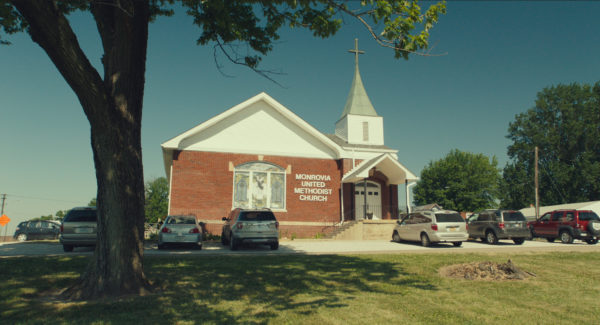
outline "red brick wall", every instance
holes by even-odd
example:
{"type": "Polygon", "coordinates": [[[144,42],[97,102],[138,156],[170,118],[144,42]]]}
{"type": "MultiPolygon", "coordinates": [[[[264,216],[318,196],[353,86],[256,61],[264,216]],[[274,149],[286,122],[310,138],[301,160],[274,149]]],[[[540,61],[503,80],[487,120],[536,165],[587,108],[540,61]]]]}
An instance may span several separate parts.
{"type": "MultiPolygon", "coordinates": [[[[229,171],[230,162],[235,166],[248,162],[259,161],[259,155],[186,151],[175,152],[173,159],[173,170],[171,178],[171,189],[170,214],[194,214],[201,220],[219,220],[227,215],[232,208],[233,184],[233,171],[229,171]]],[[[290,157],[270,156],[265,155],[261,161],[275,164],[285,169],[291,168],[291,173],[286,175],[286,212],[275,212],[277,218],[280,222],[291,221],[335,223],[340,221],[340,198],[341,164],[335,160],[290,157]],[[327,202],[305,201],[300,200],[300,194],[295,194],[294,189],[303,187],[302,180],[296,180],[296,174],[323,175],[330,175],[331,181],[325,181],[325,188],[333,190],[331,195],[326,195],[327,202]]],[[[221,228],[209,223],[207,230],[212,233],[219,234],[214,231],[221,228]]],[[[301,228],[310,228],[306,233],[312,232],[317,233],[316,229],[324,226],[305,226],[301,228]]]]}

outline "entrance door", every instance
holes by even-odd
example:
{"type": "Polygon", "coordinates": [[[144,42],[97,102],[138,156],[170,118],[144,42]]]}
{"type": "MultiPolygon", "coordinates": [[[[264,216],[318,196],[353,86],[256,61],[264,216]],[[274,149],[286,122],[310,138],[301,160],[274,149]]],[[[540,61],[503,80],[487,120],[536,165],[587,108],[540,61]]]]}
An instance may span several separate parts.
{"type": "Polygon", "coordinates": [[[355,216],[356,220],[373,219],[381,219],[382,213],[381,186],[375,182],[367,181],[366,188],[366,194],[365,192],[365,186],[364,181],[362,182],[355,183],[355,216]],[[366,195],[366,214],[365,213],[365,195],[366,195]]]}

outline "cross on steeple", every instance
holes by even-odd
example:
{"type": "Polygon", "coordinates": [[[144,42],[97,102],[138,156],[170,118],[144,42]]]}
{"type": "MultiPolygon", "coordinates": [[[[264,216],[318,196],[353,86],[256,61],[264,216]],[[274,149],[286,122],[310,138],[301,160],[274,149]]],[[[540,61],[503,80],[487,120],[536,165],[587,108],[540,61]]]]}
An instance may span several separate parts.
{"type": "Polygon", "coordinates": [[[355,48],[347,51],[355,54],[355,63],[358,67],[358,55],[360,54],[364,54],[365,52],[358,49],[358,40],[359,39],[355,38],[355,48]]]}

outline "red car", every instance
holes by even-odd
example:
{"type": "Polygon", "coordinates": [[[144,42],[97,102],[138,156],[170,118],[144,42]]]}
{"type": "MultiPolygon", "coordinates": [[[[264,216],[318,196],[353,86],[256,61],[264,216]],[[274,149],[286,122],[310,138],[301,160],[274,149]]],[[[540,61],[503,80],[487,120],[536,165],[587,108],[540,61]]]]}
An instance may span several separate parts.
{"type": "Polygon", "coordinates": [[[564,243],[572,243],[574,239],[579,239],[585,241],[589,244],[596,244],[600,235],[600,219],[595,212],[588,210],[555,210],[542,215],[539,219],[530,223],[531,232],[533,237],[541,237],[546,238],[549,242],[553,242],[557,237],[564,243]]]}

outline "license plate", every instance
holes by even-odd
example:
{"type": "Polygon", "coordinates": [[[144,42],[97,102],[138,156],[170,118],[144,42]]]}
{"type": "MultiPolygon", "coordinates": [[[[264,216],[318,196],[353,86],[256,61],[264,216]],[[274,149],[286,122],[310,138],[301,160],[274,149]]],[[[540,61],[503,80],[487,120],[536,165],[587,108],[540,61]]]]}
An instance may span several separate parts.
{"type": "Polygon", "coordinates": [[[176,239],[177,242],[183,242],[185,238],[184,236],[177,236],[176,239]]]}
{"type": "Polygon", "coordinates": [[[87,227],[83,228],[75,228],[75,233],[79,233],[83,234],[84,233],[86,234],[93,233],[93,228],[87,227]]]}
{"type": "Polygon", "coordinates": [[[448,227],[447,230],[451,232],[455,232],[458,231],[458,227],[448,227]]]}

